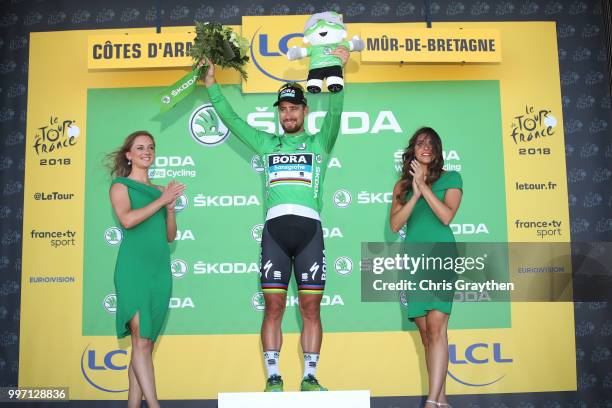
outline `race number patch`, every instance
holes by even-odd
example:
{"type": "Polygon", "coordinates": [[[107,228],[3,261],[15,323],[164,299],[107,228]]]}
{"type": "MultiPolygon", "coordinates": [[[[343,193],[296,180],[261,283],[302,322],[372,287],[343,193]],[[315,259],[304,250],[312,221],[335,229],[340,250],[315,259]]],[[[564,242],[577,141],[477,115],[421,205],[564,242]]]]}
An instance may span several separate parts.
{"type": "Polygon", "coordinates": [[[312,186],[313,164],[313,153],[298,153],[296,154],[272,154],[268,156],[268,163],[269,185],[272,187],[285,184],[312,186]]]}

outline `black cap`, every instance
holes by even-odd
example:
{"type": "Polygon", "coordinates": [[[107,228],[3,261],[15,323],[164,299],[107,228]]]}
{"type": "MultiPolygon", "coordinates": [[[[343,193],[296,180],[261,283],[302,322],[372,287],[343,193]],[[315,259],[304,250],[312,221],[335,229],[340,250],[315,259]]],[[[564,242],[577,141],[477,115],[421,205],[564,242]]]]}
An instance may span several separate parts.
{"type": "Polygon", "coordinates": [[[304,95],[304,91],[303,87],[299,84],[294,82],[284,84],[279,90],[278,93],[278,100],[274,103],[274,107],[278,105],[283,101],[287,101],[294,104],[300,104],[307,105],[307,101],[304,95]]]}

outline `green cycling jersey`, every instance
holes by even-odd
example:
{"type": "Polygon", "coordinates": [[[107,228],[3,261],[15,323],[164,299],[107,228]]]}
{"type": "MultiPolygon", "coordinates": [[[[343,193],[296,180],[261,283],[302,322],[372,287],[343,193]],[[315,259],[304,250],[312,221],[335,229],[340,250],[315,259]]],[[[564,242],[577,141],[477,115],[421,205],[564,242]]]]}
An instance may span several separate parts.
{"type": "Polygon", "coordinates": [[[329,108],[320,131],[315,134],[301,133],[286,135],[276,135],[253,128],[237,115],[222,93],[219,85],[215,84],[208,88],[210,99],[216,111],[223,122],[231,132],[261,157],[264,164],[266,181],[265,192],[266,209],[283,204],[291,204],[304,206],[320,212],[322,204],[322,185],[329,160],[340,129],[344,91],[329,94],[329,108]]]}

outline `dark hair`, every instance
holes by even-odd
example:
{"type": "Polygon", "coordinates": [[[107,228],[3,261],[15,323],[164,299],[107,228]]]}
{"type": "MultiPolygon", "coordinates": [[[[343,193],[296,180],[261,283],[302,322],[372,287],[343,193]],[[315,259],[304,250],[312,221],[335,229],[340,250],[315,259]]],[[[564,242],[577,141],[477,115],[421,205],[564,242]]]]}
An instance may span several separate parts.
{"type": "Polygon", "coordinates": [[[416,131],[410,139],[408,144],[402,156],[402,171],[400,179],[400,189],[399,193],[396,197],[401,203],[405,203],[406,194],[412,189],[413,176],[409,173],[412,169],[410,164],[415,158],[415,148],[419,136],[424,135],[429,139],[432,145],[432,151],[434,158],[428,167],[428,173],[426,176],[426,182],[430,185],[438,180],[443,170],[444,162],[442,152],[442,143],[440,137],[436,131],[429,127],[422,127],[416,131]]]}
{"type": "Polygon", "coordinates": [[[131,150],[135,139],[139,136],[148,136],[152,141],[155,147],[155,141],[152,135],[148,131],[140,130],[132,133],[126,137],[121,147],[118,149],[106,155],[106,164],[110,171],[112,177],[125,177],[129,175],[131,171],[131,164],[128,164],[128,160],[126,157],[126,153],[131,150]]]}

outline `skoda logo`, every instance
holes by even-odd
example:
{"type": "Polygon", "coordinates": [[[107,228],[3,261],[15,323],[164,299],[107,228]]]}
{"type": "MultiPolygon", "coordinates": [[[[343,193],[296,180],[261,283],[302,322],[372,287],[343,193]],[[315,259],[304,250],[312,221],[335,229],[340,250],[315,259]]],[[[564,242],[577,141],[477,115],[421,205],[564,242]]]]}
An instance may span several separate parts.
{"type": "Polygon", "coordinates": [[[178,197],[175,203],[175,210],[176,212],[180,212],[181,211],[187,207],[188,201],[187,196],[184,194],[183,194],[179,197],[178,197]]]}
{"type": "Polygon", "coordinates": [[[251,160],[251,165],[252,169],[258,173],[264,172],[264,168],[261,156],[257,155],[254,155],[251,160]]]}
{"type": "Polygon", "coordinates": [[[104,238],[107,243],[108,244],[112,246],[118,245],[122,240],[123,236],[122,230],[116,227],[110,227],[105,230],[104,234],[104,238]]]}
{"type": "Polygon", "coordinates": [[[253,308],[257,311],[263,311],[265,308],[265,303],[264,296],[262,292],[258,292],[253,295],[252,300],[252,304],[253,308]]]}
{"type": "Polygon", "coordinates": [[[263,224],[256,224],[252,229],[251,234],[252,232],[252,238],[256,241],[261,243],[263,231],[263,224]]]}
{"type": "Polygon", "coordinates": [[[189,127],[190,133],[195,141],[205,146],[210,147],[218,145],[224,142],[229,135],[229,130],[221,120],[216,112],[210,103],[208,103],[197,108],[192,114],[189,121],[189,127]]]}
{"type": "Polygon", "coordinates": [[[341,189],[336,191],[333,196],[334,205],[339,208],[345,208],[349,206],[351,202],[352,198],[349,192],[346,190],[341,189]]]}
{"type": "Polygon", "coordinates": [[[347,257],[338,257],[334,263],[334,267],[337,273],[341,275],[347,275],[351,273],[353,268],[353,263],[351,259],[347,257]]]}
{"type": "Polygon", "coordinates": [[[400,303],[403,307],[407,307],[408,303],[407,299],[407,295],[405,291],[401,291],[399,295],[399,299],[400,303]]]}
{"type": "Polygon", "coordinates": [[[112,293],[114,294],[109,294],[104,298],[103,302],[103,306],[106,311],[111,314],[112,314],[116,313],[117,305],[117,299],[116,294],[112,293]]]}
{"type": "Polygon", "coordinates": [[[176,259],[171,262],[171,272],[173,277],[177,278],[181,278],[185,276],[188,270],[188,267],[186,262],[180,259],[176,259]]]}

